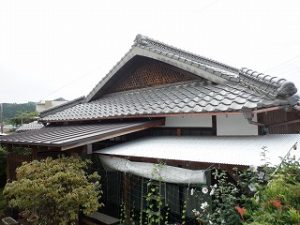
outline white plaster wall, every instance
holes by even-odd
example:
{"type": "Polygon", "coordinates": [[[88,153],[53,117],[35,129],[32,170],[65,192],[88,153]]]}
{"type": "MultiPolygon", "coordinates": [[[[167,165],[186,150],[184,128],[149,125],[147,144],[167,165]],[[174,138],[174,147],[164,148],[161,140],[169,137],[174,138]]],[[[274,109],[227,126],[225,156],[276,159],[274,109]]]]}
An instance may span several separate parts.
{"type": "MultiPolygon", "coordinates": [[[[242,114],[237,114],[239,115],[217,115],[217,136],[235,136],[239,135],[241,136],[254,135],[258,135],[258,126],[256,125],[249,124],[242,114]]],[[[256,121],[256,118],[253,119],[256,121]]]]}
{"type": "Polygon", "coordinates": [[[184,116],[180,116],[170,117],[166,117],[165,126],[166,127],[212,127],[212,116],[206,115],[195,115],[197,116],[191,115],[188,115],[184,116]]]}

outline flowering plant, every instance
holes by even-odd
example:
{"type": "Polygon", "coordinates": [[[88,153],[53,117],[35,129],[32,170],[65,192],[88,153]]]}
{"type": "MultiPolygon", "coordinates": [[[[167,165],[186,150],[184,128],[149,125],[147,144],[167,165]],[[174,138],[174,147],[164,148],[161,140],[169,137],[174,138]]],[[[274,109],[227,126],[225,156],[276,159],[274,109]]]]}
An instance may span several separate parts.
{"type": "Polygon", "coordinates": [[[242,172],[236,168],[232,174],[236,180],[230,179],[227,172],[220,170],[214,170],[213,175],[215,184],[206,189],[202,187],[202,193],[210,195],[212,200],[210,205],[206,202],[202,202],[199,210],[194,209],[193,212],[199,224],[210,224],[219,225],[223,224],[248,225],[263,225],[267,224],[286,225],[296,225],[300,224],[300,161],[293,158],[288,158],[283,160],[279,166],[273,166],[267,165],[258,169],[254,167],[250,167],[242,172]]]}

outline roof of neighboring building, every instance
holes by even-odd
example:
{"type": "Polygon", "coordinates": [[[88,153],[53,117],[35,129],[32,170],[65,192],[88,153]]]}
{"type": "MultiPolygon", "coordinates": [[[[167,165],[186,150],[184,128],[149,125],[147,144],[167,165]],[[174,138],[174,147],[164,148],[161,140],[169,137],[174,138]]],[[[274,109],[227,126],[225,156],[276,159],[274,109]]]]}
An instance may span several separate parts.
{"type": "Polygon", "coordinates": [[[200,56],[185,51],[138,34],[130,50],[96,86],[85,99],[75,103],[66,109],[60,108],[59,113],[54,110],[41,114],[41,121],[48,122],[52,122],[82,120],[90,120],[112,118],[122,118],[130,116],[149,116],[163,114],[186,113],[217,112],[239,111],[245,108],[251,109],[276,106],[280,105],[282,106],[295,105],[300,98],[295,94],[297,90],[294,84],[283,79],[263,74],[246,68],[238,69],[216,61],[200,56]],[[102,94],[101,90],[114,75],[127,63],[135,56],[141,56],[151,58],[168,64],[191,73],[206,81],[192,81],[180,83],[169,84],[148,88],[138,89],[110,94],[102,94]]]}
{"type": "Polygon", "coordinates": [[[31,130],[35,130],[40,129],[44,127],[45,126],[37,121],[33,121],[33,122],[26,124],[21,125],[21,126],[16,129],[16,132],[23,132],[31,130]]]}
{"type": "Polygon", "coordinates": [[[6,136],[0,137],[0,144],[11,144],[31,146],[44,146],[60,148],[62,150],[64,150],[76,147],[81,146],[122,135],[153,127],[159,126],[164,123],[161,121],[134,121],[136,122],[112,123],[101,123],[78,125],[55,126],[51,127],[45,127],[38,130],[33,130],[25,132],[12,134],[6,136]]]}
{"type": "Polygon", "coordinates": [[[94,120],[98,119],[113,118],[143,115],[147,116],[152,115],[182,113],[220,112],[238,111],[244,108],[250,108],[250,109],[283,105],[289,105],[289,100],[271,99],[263,97],[244,87],[237,85],[224,85],[206,84],[205,82],[192,81],[188,82],[173,84],[165,86],[135,90],[110,94],[104,96],[98,100],[87,103],[80,104],[55,114],[49,115],[40,120],[48,122],[56,121],[94,120]]]}
{"type": "Polygon", "coordinates": [[[191,137],[186,136],[176,137],[160,137],[144,138],[124,143],[110,147],[94,152],[99,154],[120,157],[149,158],[156,159],[173,160],[208,163],[217,165],[220,164],[243,165],[250,166],[248,165],[260,166],[267,162],[263,160],[262,153],[263,149],[267,150],[265,159],[273,165],[278,165],[291,149],[290,156],[295,156],[297,160],[300,156],[300,150],[295,148],[296,150],[292,149],[293,146],[298,144],[300,140],[300,134],[272,134],[274,135],[258,136],[232,136],[228,137],[204,136],[191,137]]]}

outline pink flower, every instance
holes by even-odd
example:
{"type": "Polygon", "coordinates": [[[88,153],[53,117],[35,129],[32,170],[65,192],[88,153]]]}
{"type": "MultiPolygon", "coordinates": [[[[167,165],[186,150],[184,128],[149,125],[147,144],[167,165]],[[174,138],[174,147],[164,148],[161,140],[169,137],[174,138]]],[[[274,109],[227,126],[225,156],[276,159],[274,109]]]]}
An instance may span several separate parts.
{"type": "Polygon", "coordinates": [[[282,207],[282,204],[280,200],[275,200],[271,201],[271,203],[274,207],[278,209],[282,207]]]}
{"type": "Polygon", "coordinates": [[[246,209],[242,207],[238,206],[235,207],[235,208],[241,217],[242,219],[244,215],[246,213],[246,209]]]}

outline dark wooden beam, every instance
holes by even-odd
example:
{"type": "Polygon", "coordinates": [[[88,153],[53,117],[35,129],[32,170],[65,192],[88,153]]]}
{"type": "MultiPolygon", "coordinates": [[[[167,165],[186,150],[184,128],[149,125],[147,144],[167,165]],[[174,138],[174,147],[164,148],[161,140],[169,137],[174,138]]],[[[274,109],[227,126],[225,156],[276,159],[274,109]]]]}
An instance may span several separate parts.
{"type": "Polygon", "coordinates": [[[286,121],[279,123],[271,124],[265,126],[269,127],[272,127],[286,125],[297,123],[299,123],[300,121],[300,119],[295,119],[297,120],[287,121],[286,121]]]}
{"type": "Polygon", "coordinates": [[[287,108],[287,106],[277,106],[275,107],[265,108],[261,109],[257,109],[252,111],[254,113],[263,113],[273,111],[279,110],[287,108]]]}
{"type": "MultiPolygon", "coordinates": [[[[102,117],[90,119],[71,119],[67,121],[69,122],[88,121],[100,121],[98,120],[104,121],[116,119],[139,119],[154,118],[158,118],[162,119],[165,117],[172,117],[185,116],[192,115],[190,116],[208,115],[212,116],[213,115],[240,115],[243,113],[239,111],[234,111],[232,112],[211,112],[191,113],[181,113],[161,114],[157,114],[137,115],[120,116],[108,117],[104,118],[102,117]]],[[[54,123],[63,123],[63,121],[52,120],[48,120],[45,122],[54,123]]]]}

